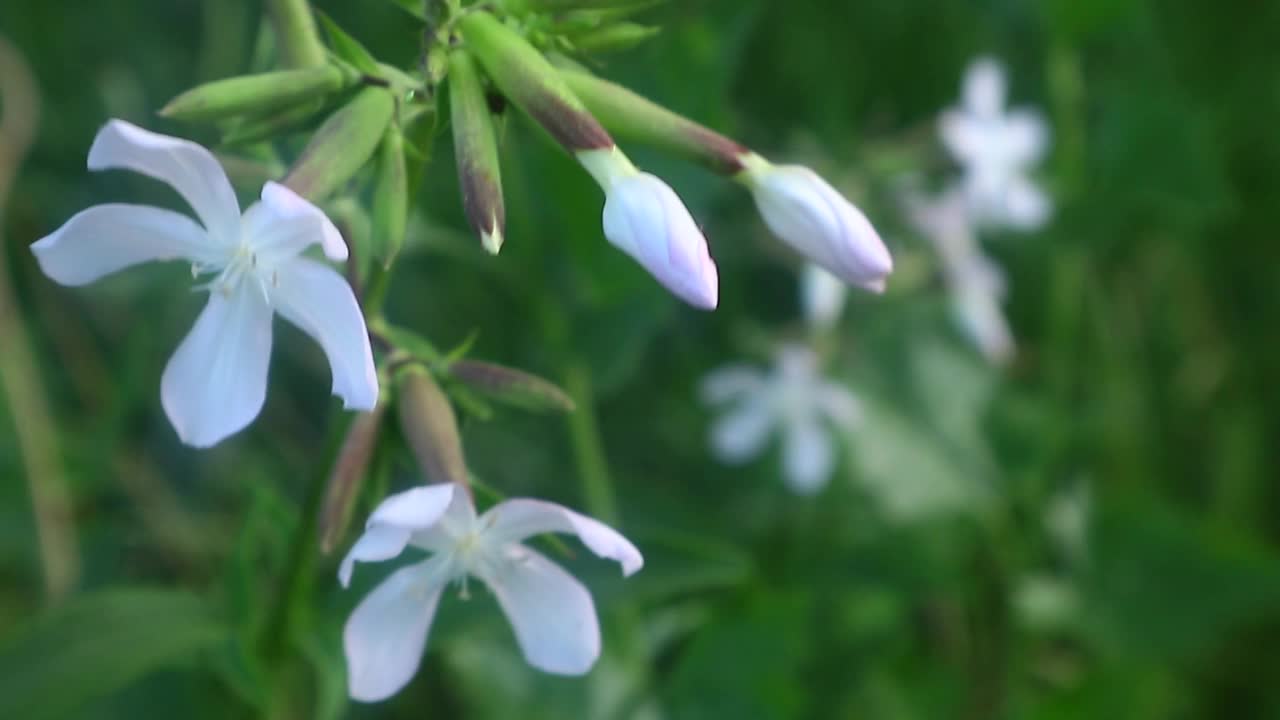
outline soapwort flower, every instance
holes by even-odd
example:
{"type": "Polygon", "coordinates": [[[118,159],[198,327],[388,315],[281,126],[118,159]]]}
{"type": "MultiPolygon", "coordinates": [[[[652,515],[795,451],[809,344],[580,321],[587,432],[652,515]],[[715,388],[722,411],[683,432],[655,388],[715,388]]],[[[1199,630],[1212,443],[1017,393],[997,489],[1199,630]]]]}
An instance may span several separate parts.
{"type": "Polygon", "coordinates": [[[835,467],[838,441],[831,428],[851,430],[862,416],[860,403],[845,387],[820,376],[817,356],[807,347],[788,344],[777,349],[773,371],[767,373],[750,366],[735,364],[717,369],[704,378],[700,390],[704,404],[729,407],[713,424],[709,440],[713,453],[726,463],[745,463],[763,451],[771,433],[776,430],[782,435],[783,475],[789,487],[798,494],[813,494],[824,487],[835,467]]]}
{"type": "Polygon", "coordinates": [[[376,562],[398,557],[409,545],[433,553],[426,560],[398,569],[379,585],[355,608],[344,629],[350,696],[361,701],[377,701],[391,696],[407,684],[419,666],[442,591],[449,583],[460,580],[465,598],[468,576],[481,580],[492,592],[512,626],[523,654],[531,666],[552,674],[585,675],[599,657],[601,646],[599,623],[591,595],[581,583],[543,555],[521,542],[542,533],[574,533],[595,555],[619,562],[626,577],[643,567],[642,555],[626,538],[608,526],[553,503],[529,499],[508,499],[478,516],[469,494],[450,482],[419,487],[388,497],[372,512],[364,532],[341,563],[338,578],[347,587],[356,562],[376,562]]]}
{"type": "Polygon", "coordinates": [[[88,155],[89,170],[128,169],[170,184],[193,209],[200,222],[174,211],[142,205],[108,204],[89,207],[31,246],[41,268],[53,281],[77,287],[143,261],[181,259],[191,263],[193,275],[211,274],[213,278],[198,287],[210,293],[204,310],[167,365],[161,381],[161,404],[183,443],[208,448],[250,424],[264,403],[274,315],[276,311],[320,343],[330,362],[334,394],[342,397],[348,409],[371,410],[379,393],[363,315],[349,285],[339,273],[320,262],[301,256],[302,251],[317,242],[331,260],[345,260],[348,251],[339,233],[322,211],[283,185],[267,182],[259,200],[241,214],[232,186],[213,154],[195,143],[151,132],[115,119],[98,133],[88,155]]]}
{"type": "Polygon", "coordinates": [[[945,110],[939,120],[939,133],[943,143],[965,171],[964,182],[965,195],[975,221],[979,224],[1023,230],[1033,230],[1043,226],[1052,212],[1052,201],[1028,175],[1032,167],[1042,159],[1048,147],[1049,130],[1043,117],[1036,111],[1028,109],[1005,109],[1007,84],[1004,68],[992,58],[981,58],[970,65],[964,76],[961,107],[945,110]]]}

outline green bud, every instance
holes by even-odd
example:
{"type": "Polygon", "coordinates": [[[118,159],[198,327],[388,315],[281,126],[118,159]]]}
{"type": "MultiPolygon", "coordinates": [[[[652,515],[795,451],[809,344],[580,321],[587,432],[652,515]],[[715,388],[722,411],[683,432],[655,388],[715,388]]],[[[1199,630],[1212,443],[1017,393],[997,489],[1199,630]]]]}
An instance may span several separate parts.
{"type": "Polygon", "coordinates": [[[432,482],[454,482],[464,485],[469,483],[455,414],[448,399],[426,369],[413,364],[399,374],[399,414],[402,431],[424,475],[432,482]]]}
{"type": "Polygon", "coordinates": [[[505,235],[505,214],[498,152],[495,131],[478,70],[472,58],[463,50],[457,50],[450,56],[449,95],[456,162],[465,212],[472,229],[478,234],[485,249],[495,255],[500,249],[505,235]]]}
{"type": "Polygon", "coordinates": [[[750,154],[748,150],[736,142],[706,127],[679,115],[621,86],[599,78],[577,69],[561,69],[561,76],[572,90],[610,131],[623,138],[654,146],[700,163],[720,174],[733,177],[744,169],[743,158],[750,154]]]}
{"type": "Polygon", "coordinates": [[[328,118],[312,137],[285,180],[285,184],[299,194],[313,201],[322,200],[353,177],[375,152],[395,109],[395,100],[384,87],[367,87],[356,94],[351,101],[328,118]]]}
{"type": "Polygon", "coordinates": [[[405,239],[408,208],[408,185],[403,134],[397,123],[390,122],[379,151],[378,173],[374,191],[373,208],[373,245],[375,257],[383,263],[384,268],[389,268],[403,245],[405,239]]]}
{"type": "Polygon", "coordinates": [[[550,410],[572,412],[576,407],[572,398],[563,390],[549,381],[524,371],[488,362],[468,360],[459,360],[450,365],[449,372],[452,378],[494,400],[533,411],[545,411],[550,410]]]}
{"type": "Polygon", "coordinates": [[[368,473],[370,462],[377,444],[386,407],[385,402],[379,402],[371,412],[357,414],[350,425],[327,482],[326,490],[317,524],[321,551],[327,555],[342,540],[347,528],[362,485],[368,473]]]}
{"type": "Polygon", "coordinates": [[[234,77],[204,84],[180,94],[159,111],[159,115],[185,121],[210,121],[245,115],[261,115],[300,104],[307,100],[340,90],[354,81],[355,77],[332,65],[323,65],[315,67],[234,77]]]}
{"type": "Polygon", "coordinates": [[[461,19],[459,23],[466,45],[502,93],[550,133],[554,139],[571,152],[612,148],[614,144],[611,137],[574,94],[547,60],[517,33],[487,12],[472,12],[461,19]]]}
{"type": "Polygon", "coordinates": [[[318,114],[325,109],[327,101],[321,97],[264,117],[246,117],[235,120],[223,131],[222,144],[228,146],[242,146],[295,133],[307,128],[314,126],[318,114]]]}
{"type": "Polygon", "coordinates": [[[594,53],[621,52],[633,48],[660,33],[660,28],[625,22],[614,24],[572,36],[571,41],[574,47],[581,52],[594,53]]]}

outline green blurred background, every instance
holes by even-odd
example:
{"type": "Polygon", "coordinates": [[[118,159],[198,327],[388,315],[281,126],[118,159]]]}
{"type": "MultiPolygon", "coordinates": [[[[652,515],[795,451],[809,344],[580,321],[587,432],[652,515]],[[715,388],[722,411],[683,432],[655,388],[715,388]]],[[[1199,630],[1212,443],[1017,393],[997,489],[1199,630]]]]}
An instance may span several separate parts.
{"type": "MultiPolygon", "coordinates": [[[[681,0],[644,16],[665,30],[640,50],[599,60],[595,69],[776,158],[808,162],[860,200],[900,261],[886,297],[856,296],[823,355],[869,408],[830,486],[815,499],[791,496],[778,477],[776,451],[744,468],[724,468],[710,457],[696,382],[712,368],[741,359],[765,362],[774,341],[801,337],[794,260],[775,250],[745,192],[682,163],[636,149],[637,161],[671,181],[704,226],[721,271],[721,308],[709,315],[682,307],[599,234],[600,193],[572,161],[512,113],[502,140],[509,241],[493,259],[465,232],[447,134],[440,136],[388,303],[388,317],[448,348],[478,332],[473,355],[532,370],[566,385],[584,406],[567,420],[503,410],[488,422],[464,416],[464,443],[475,475],[504,494],[550,498],[615,521],[646,553],[646,569],[625,583],[604,562],[560,558],[592,586],[604,623],[605,657],[586,679],[550,678],[526,667],[492,598],[446,599],[418,678],[388,704],[347,707],[339,635],[344,617],[381,572],[367,572],[345,593],[332,578],[336,557],[320,561],[312,612],[293,620],[298,640],[265,664],[256,646],[288,568],[301,497],[323,468],[317,449],[331,432],[325,358],[295,329],[279,331],[267,404],[254,426],[209,452],[181,447],[159,408],[159,374],[203,302],[179,266],[143,266],[83,289],[64,289],[41,275],[26,247],[85,206],[113,200],[180,206],[165,188],[133,176],[84,170],[92,134],[111,116],[208,142],[212,136],[156,118],[155,109],[193,84],[249,70],[262,8],[250,0],[4,1],[0,29],[32,66],[42,104],[37,136],[3,206],[0,357],[20,379],[0,391],[0,718],[250,717],[705,718],[1280,718],[1280,342],[1280,34],[1280,2],[1172,0],[681,0]],[[983,238],[1010,275],[1008,311],[1021,351],[1009,369],[989,368],[950,325],[933,260],[898,215],[890,190],[897,172],[952,173],[932,135],[937,112],[956,102],[964,66],[986,53],[1008,64],[1013,103],[1041,106],[1054,124],[1053,152],[1042,173],[1059,209],[1044,232],[983,238]],[[36,510],[72,544],[40,549],[36,510]]],[[[390,2],[316,3],[387,62],[413,65],[417,31],[390,2]]],[[[392,475],[392,490],[416,482],[407,461],[392,475]]],[[[344,216],[359,233],[358,202],[344,216]]]]}

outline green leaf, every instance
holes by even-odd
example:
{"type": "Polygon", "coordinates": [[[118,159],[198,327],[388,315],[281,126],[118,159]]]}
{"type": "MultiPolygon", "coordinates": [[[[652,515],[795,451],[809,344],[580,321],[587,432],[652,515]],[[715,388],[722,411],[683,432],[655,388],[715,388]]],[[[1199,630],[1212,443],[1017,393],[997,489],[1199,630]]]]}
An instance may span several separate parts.
{"type": "Polygon", "coordinates": [[[119,690],[151,672],[189,658],[226,640],[229,631],[201,598],[183,591],[140,588],[104,590],[77,598],[21,628],[0,644],[0,717],[33,720],[74,716],[88,702],[119,690]]]}
{"type": "Polygon", "coordinates": [[[343,30],[330,18],[324,12],[316,11],[315,14],[323,27],[328,37],[330,46],[334,54],[339,58],[349,63],[363,73],[376,77],[382,74],[381,68],[375,57],[358,41],[343,30]]]}
{"type": "Polygon", "coordinates": [[[424,7],[425,3],[424,0],[388,0],[394,5],[410,15],[425,23],[428,19],[424,7]]]}

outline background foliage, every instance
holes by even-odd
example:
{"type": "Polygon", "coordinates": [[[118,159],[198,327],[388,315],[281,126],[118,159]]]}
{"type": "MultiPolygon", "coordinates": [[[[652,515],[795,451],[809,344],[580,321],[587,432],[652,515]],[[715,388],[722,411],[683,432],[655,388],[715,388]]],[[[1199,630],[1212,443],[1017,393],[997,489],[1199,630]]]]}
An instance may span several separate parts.
{"type": "MultiPolygon", "coordinates": [[[[573,162],[513,113],[503,130],[509,240],[499,258],[486,257],[464,229],[446,135],[418,196],[409,244],[387,304],[391,318],[449,348],[478,331],[474,353],[561,380],[585,407],[567,421],[509,411],[463,427],[475,475],[507,495],[535,494],[613,518],[646,553],[646,570],[624,584],[604,565],[573,558],[604,610],[606,656],[587,679],[550,678],[525,667],[491,598],[447,599],[419,678],[390,704],[346,706],[339,627],[369,582],[343,593],[323,562],[311,611],[295,619],[290,651],[265,667],[253,652],[284,574],[300,496],[320,471],[328,406],[324,358],[293,329],[281,334],[264,415],[247,431],[207,453],[181,448],[159,409],[158,376],[201,303],[176,267],[142,267],[80,291],[47,282],[25,248],[81,208],[107,200],[178,204],[153,182],[83,169],[90,138],[109,116],[181,135],[193,131],[155,118],[154,110],[191,84],[248,70],[261,9],[249,0],[84,3],[9,1],[0,6],[0,31],[21,49],[36,74],[43,107],[37,140],[1,216],[10,295],[27,333],[0,338],[0,354],[12,358],[16,341],[34,354],[40,387],[0,393],[0,717],[133,717],[163,709],[187,716],[468,717],[1270,718],[1280,716],[1280,436],[1279,249],[1280,109],[1280,3],[1176,0],[805,0],[687,0],[651,13],[665,32],[637,51],[604,61],[601,72],[772,155],[811,163],[862,200],[901,261],[886,298],[857,297],[826,356],[868,406],[868,421],[850,437],[837,479],[814,500],[786,493],[773,456],[732,470],[711,462],[695,384],[706,371],[738,357],[765,357],[774,338],[800,335],[793,264],[773,248],[745,193],[684,164],[637,150],[632,155],[675,185],[705,227],[722,274],[721,309],[705,315],[683,307],[599,235],[600,193],[573,162]],[[1012,278],[1008,307],[1021,354],[1007,371],[989,369],[951,328],[923,244],[902,225],[888,191],[901,147],[922,150],[936,176],[947,168],[932,138],[935,113],[954,102],[965,63],[988,52],[1009,64],[1014,102],[1041,105],[1054,121],[1054,151],[1046,176],[1060,206],[1053,225],[1036,235],[987,238],[1012,278]],[[68,507],[53,519],[75,537],[70,596],[50,602],[37,541],[30,484],[66,484],[68,507]],[[56,462],[31,479],[16,440],[23,426],[56,462]]],[[[413,29],[391,3],[316,3],[387,61],[411,64],[417,49],[413,29]]],[[[393,489],[415,482],[407,463],[393,474],[393,489]]]]}

